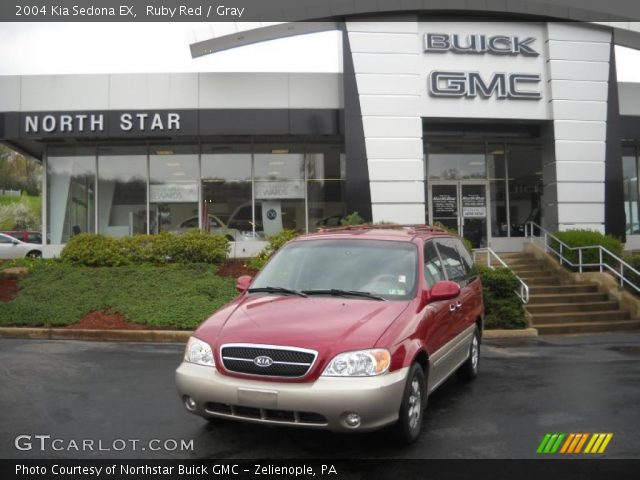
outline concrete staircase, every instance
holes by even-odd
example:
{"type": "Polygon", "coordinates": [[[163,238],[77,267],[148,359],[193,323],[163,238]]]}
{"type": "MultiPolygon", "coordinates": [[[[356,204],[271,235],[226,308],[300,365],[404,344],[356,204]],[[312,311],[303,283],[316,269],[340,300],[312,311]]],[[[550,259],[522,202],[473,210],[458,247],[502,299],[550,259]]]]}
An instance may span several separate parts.
{"type": "Polygon", "coordinates": [[[530,287],[530,301],[525,307],[532,319],[532,325],[541,334],[588,333],[640,329],[640,320],[633,320],[629,312],[621,309],[617,301],[610,300],[608,294],[600,292],[597,284],[563,283],[558,274],[546,268],[543,262],[536,259],[531,253],[504,253],[499,255],[514,272],[530,287]]]}

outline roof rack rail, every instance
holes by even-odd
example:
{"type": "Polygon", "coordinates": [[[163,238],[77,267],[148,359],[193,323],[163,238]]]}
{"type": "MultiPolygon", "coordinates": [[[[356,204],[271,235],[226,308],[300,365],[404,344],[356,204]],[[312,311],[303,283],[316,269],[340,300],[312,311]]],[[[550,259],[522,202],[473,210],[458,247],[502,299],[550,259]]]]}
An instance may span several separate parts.
{"type": "Polygon", "coordinates": [[[393,230],[401,229],[410,230],[416,232],[438,233],[445,234],[449,234],[451,233],[439,227],[425,224],[361,224],[359,225],[351,225],[336,227],[320,228],[318,232],[335,232],[357,230],[386,230],[384,229],[393,230]]]}

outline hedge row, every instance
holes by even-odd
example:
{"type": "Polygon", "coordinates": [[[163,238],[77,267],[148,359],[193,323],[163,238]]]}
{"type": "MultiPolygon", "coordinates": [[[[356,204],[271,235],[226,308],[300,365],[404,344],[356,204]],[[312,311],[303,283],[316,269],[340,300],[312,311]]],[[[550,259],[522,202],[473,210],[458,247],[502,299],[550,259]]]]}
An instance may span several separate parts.
{"type": "MultiPolygon", "coordinates": [[[[611,235],[605,235],[597,231],[574,229],[555,233],[555,236],[563,242],[571,247],[580,247],[600,245],[608,250],[617,256],[621,255],[623,250],[623,246],[621,241],[611,235]]],[[[582,255],[582,260],[583,264],[598,264],[600,261],[599,249],[584,249],[582,255]]],[[[569,250],[563,248],[563,256],[576,265],[579,263],[579,254],[578,250],[569,250]]],[[[614,267],[617,263],[611,256],[604,254],[603,261],[614,267]]],[[[552,240],[551,245],[553,249],[559,252],[560,246],[557,241],[552,240]]]]}
{"type": "Polygon", "coordinates": [[[212,235],[191,230],[183,234],[179,235],[163,233],[156,235],[137,235],[130,237],[114,238],[98,234],[80,234],[72,237],[61,252],[61,259],[71,264],[98,267],[107,267],[138,264],[197,263],[222,264],[228,256],[229,246],[228,240],[223,235],[212,235]]]}

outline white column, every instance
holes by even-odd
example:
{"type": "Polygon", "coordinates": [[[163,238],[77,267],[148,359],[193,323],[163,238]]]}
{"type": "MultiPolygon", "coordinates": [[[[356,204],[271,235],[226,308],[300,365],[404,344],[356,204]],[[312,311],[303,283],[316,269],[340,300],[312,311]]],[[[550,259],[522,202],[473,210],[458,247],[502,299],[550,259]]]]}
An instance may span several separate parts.
{"type": "Polygon", "coordinates": [[[416,18],[412,17],[405,22],[347,22],[347,26],[361,108],[369,173],[373,221],[389,221],[403,223],[425,223],[425,213],[422,123],[419,113],[420,95],[419,57],[420,53],[420,42],[416,18]]]}
{"type": "Polygon", "coordinates": [[[611,34],[607,31],[581,25],[560,23],[547,23],[548,67],[551,97],[550,101],[553,118],[553,124],[555,159],[545,166],[546,202],[545,209],[557,210],[557,217],[547,227],[562,230],[577,228],[591,229],[604,232],[606,130],[608,83],[611,34]]]}

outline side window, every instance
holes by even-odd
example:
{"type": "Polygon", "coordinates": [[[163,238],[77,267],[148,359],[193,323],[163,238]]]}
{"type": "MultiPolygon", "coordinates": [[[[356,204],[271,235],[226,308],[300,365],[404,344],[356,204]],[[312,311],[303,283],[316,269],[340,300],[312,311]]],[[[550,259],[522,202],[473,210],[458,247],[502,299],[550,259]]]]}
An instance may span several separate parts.
{"type": "Polygon", "coordinates": [[[11,243],[11,239],[7,236],[8,237],[2,236],[0,236],[0,244],[7,244],[11,243]]]}
{"type": "Polygon", "coordinates": [[[433,241],[430,241],[425,244],[424,251],[424,273],[426,282],[429,288],[432,288],[435,283],[445,279],[441,261],[433,241]]]}
{"type": "Polygon", "coordinates": [[[439,253],[442,259],[443,265],[447,275],[448,280],[454,281],[460,283],[466,283],[467,275],[468,272],[461,259],[455,244],[456,240],[447,238],[448,239],[440,239],[436,240],[439,253]]]}
{"type": "Polygon", "coordinates": [[[475,279],[477,276],[477,269],[469,252],[461,240],[456,239],[455,241],[457,250],[468,274],[468,279],[471,280],[475,279]]]}

